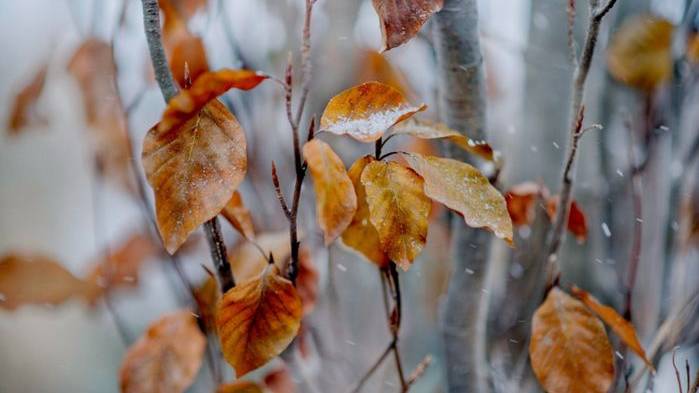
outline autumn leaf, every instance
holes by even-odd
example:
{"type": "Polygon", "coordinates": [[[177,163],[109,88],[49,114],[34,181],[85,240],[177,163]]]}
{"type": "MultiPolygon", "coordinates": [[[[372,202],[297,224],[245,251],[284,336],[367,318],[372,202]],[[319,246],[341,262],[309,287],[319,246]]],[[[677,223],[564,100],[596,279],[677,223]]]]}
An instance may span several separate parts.
{"type": "Polygon", "coordinates": [[[37,254],[9,253],[0,258],[0,308],[14,310],[21,306],[30,304],[41,305],[59,305],[74,297],[81,296],[88,288],[88,284],[76,277],[52,258],[37,254]]]}
{"type": "Polygon", "coordinates": [[[180,393],[185,391],[193,382],[201,365],[206,344],[206,339],[199,329],[195,319],[191,312],[187,310],[181,310],[162,317],[150,325],[142,337],[128,349],[124,357],[120,371],[120,392],[125,393],[141,393],[163,392],[180,393]]]}
{"type": "Polygon", "coordinates": [[[409,94],[409,89],[405,77],[391,65],[384,55],[374,50],[365,50],[360,51],[357,63],[358,75],[356,81],[378,81],[395,88],[402,94],[409,94]]]}
{"type": "Polygon", "coordinates": [[[217,329],[224,357],[234,368],[238,377],[260,367],[281,353],[291,342],[298,332],[302,316],[302,307],[301,300],[293,284],[279,274],[279,269],[273,265],[269,265],[260,276],[238,285],[227,292],[219,302],[217,316],[217,329]]]}
{"type": "Polygon", "coordinates": [[[413,260],[421,251],[425,244],[427,235],[428,221],[431,205],[429,198],[423,193],[423,180],[414,171],[395,162],[375,161],[367,164],[361,175],[361,182],[365,188],[370,221],[377,231],[381,247],[388,257],[404,270],[408,270],[413,260]]]}
{"type": "Polygon", "coordinates": [[[388,266],[389,260],[387,255],[383,252],[380,244],[378,232],[370,220],[370,216],[369,207],[366,200],[366,193],[364,185],[361,182],[361,175],[365,168],[368,164],[377,161],[371,156],[364,156],[355,161],[348,171],[348,175],[352,182],[356,196],[357,204],[357,210],[350,224],[342,235],[342,241],[344,245],[356,251],[381,268],[388,266]]]}
{"type": "MultiPolygon", "coordinates": [[[[574,200],[572,200],[567,223],[567,228],[576,238],[580,242],[584,242],[587,238],[588,230],[585,215],[578,203],[574,200]]],[[[554,219],[559,203],[559,196],[552,196],[547,201],[547,213],[552,220],[554,219]]]]}
{"type": "Polygon", "coordinates": [[[492,162],[498,163],[499,159],[499,154],[493,150],[491,146],[486,142],[473,140],[459,132],[450,128],[445,124],[411,118],[394,126],[390,131],[390,134],[400,134],[410,135],[422,139],[445,139],[450,141],[463,150],[492,162]]]}
{"type": "Polygon", "coordinates": [[[189,78],[193,81],[197,81],[198,77],[208,71],[209,67],[203,42],[201,38],[194,35],[187,29],[186,20],[188,17],[185,13],[181,13],[176,4],[182,1],[174,1],[158,1],[163,13],[163,42],[169,61],[169,65],[175,79],[181,86],[185,86],[185,63],[187,66],[189,78]]]}
{"type": "Polygon", "coordinates": [[[507,190],[505,196],[508,212],[512,220],[513,225],[517,227],[531,224],[535,218],[535,203],[541,198],[546,198],[548,194],[548,190],[543,185],[532,182],[525,182],[516,185],[507,190]]]}
{"type": "Polygon", "coordinates": [[[181,91],[169,101],[160,121],[157,126],[158,132],[165,132],[174,129],[196,115],[205,106],[211,101],[232,88],[251,90],[268,77],[255,71],[230,69],[222,69],[217,71],[207,72],[200,75],[189,88],[181,91]]]}
{"type": "Polygon", "coordinates": [[[265,393],[261,386],[254,382],[250,381],[239,380],[234,382],[226,384],[221,385],[217,388],[216,393],[265,393]]]}
{"type": "Polygon", "coordinates": [[[195,289],[193,294],[199,310],[200,314],[199,316],[204,322],[207,327],[215,327],[215,319],[216,307],[220,297],[220,291],[216,279],[210,274],[205,281],[195,289]]]}
{"type": "Polygon", "coordinates": [[[232,248],[228,251],[228,259],[231,265],[234,276],[238,282],[243,282],[258,276],[262,273],[269,263],[267,258],[272,254],[274,261],[280,269],[284,262],[289,259],[291,252],[289,233],[286,231],[275,232],[263,233],[257,236],[254,241],[241,240],[232,248]]]}
{"type": "Polygon", "coordinates": [[[44,63],[39,69],[26,86],[19,91],[15,97],[8,122],[7,126],[9,135],[18,135],[23,128],[34,125],[42,125],[46,124],[46,119],[39,115],[36,110],[36,104],[44,88],[48,67],[48,63],[44,63]]]}
{"type": "Polygon", "coordinates": [[[417,106],[411,105],[399,91],[395,88],[380,82],[367,82],[344,91],[332,98],[328,103],[321,118],[320,130],[340,135],[346,134],[362,142],[372,142],[381,138],[385,131],[397,123],[410,117],[426,108],[424,104],[417,106]]]}
{"type": "Polygon", "coordinates": [[[654,369],[653,365],[648,359],[644,350],[637,336],[634,326],[620,315],[612,308],[602,304],[592,295],[574,285],[571,290],[572,294],[578,298],[600,318],[616,333],[626,346],[627,346],[640,357],[647,364],[650,369],[654,369]]]}
{"type": "Polygon", "coordinates": [[[269,389],[270,393],[296,393],[296,387],[293,379],[287,367],[282,366],[268,373],[264,377],[265,386],[269,389]]]}
{"type": "Polygon", "coordinates": [[[255,232],[252,217],[249,210],[244,205],[241,194],[237,191],[235,191],[232,197],[225,206],[221,212],[224,217],[242,236],[249,240],[255,238],[255,232]]]}
{"type": "Polygon", "coordinates": [[[316,214],[325,239],[326,246],[332,243],[345,230],[352,220],[357,208],[357,201],[353,184],[346,172],[342,161],[328,144],[318,139],[314,139],[303,145],[303,155],[313,180],[316,197],[316,214]]]}
{"type": "Polygon", "coordinates": [[[623,23],[619,30],[614,33],[608,50],[607,63],[611,75],[621,82],[633,87],[646,91],[651,91],[670,79],[672,69],[671,46],[674,27],[671,22],[660,17],[648,15],[638,15],[630,18],[623,23]]]}
{"type": "Polygon", "coordinates": [[[504,197],[500,193],[477,169],[470,165],[456,160],[431,156],[423,156],[413,153],[409,153],[404,155],[412,168],[424,179],[424,190],[426,195],[432,199],[441,203],[462,215],[467,225],[476,228],[485,228],[491,231],[498,237],[503,239],[512,245],[513,228],[504,197]]]}
{"type": "Polygon", "coordinates": [[[178,17],[186,22],[201,9],[207,5],[207,0],[159,0],[162,9],[171,9],[177,12],[178,17]],[[164,6],[163,5],[164,3],[170,3],[164,6]]]}
{"type": "Polygon", "coordinates": [[[199,114],[175,129],[160,133],[157,126],[150,129],[144,140],[142,159],[146,176],[155,193],[157,225],[166,249],[172,255],[196,228],[222,211],[245,175],[247,164],[245,135],[238,121],[218,100],[214,100],[204,107],[199,114]]]}
{"type": "Polygon", "coordinates": [[[421,28],[432,15],[442,9],[444,0],[412,0],[408,1],[400,0],[373,0],[374,7],[379,17],[383,40],[383,51],[391,49],[401,45],[405,43],[417,35],[421,28]]]}
{"type": "Polygon", "coordinates": [[[544,303],[538,308],[533,317],[531,339],[529,347],[530,359],[534,373],[545,390],[550,393],[607,393],[614,380],[614,366],[613,351],[606,334],[603,324],[580,302],[554,286],[549,292],[544,303]]]}

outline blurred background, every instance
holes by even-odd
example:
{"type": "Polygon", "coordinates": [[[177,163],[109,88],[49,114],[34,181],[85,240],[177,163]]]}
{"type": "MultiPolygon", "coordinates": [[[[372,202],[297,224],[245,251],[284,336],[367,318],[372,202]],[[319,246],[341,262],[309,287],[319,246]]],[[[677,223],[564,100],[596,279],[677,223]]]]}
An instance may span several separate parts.
{"type": "MultiPolygon", "coordinates": [[[[89,37],[113,43],[118,89],[94,100],[120,100],[127,113],[127,128],[134,146],[132,162],[138,176],[143,176],[139,158],[144,134],[159,118],[165,105],[152,75],[143,28],[141,3],[136,0],[6,0],[0,2],[0,118],[4,128],[0,136],[0,253],[29,252],[50,256],[81,278],[107,250],[116,249],[135,233],[150,232],[147,210],[135,190],[134,171],[95,163],[96,151],[108,157],[122,147],[92,138],[83,88],[68,66],[77,48],[89,37]],[[33,113],[37,120],[15,132],[9,125],[14,99],[44,66],[47,74],[33,113]],[[112,168],[130,180],[104,175],[112,168]]],[[[609,40],[627,18],[647,12],[677,25],[683,21],[686,5],[683,0],[621,0],[604,23],[588,83],[586,121],[602,124],[605,130],[589,132],[582,141],[575,198],[587,215],[589,235],[583,244],[568,235],[562,260],[565,280],[586,288],[608,304],[618,306],[623,302],[622,286],[633,223],[630,198],[629,148],[648,161],[642,175],[643,237],[632,319],[644,344],[650,346],[666,319],[681,318],[673,310],[681,307],[683,324],[656,354],[661,360],[653,392],[677,391],[668,355],[679,344],[678,359],[689,359],[693,370],[699,369],[696,294],[699,281],[699,256],[692,226],[697,204],[697,166],[685,168],[678,159],[698,134],[699,104],[694,76],[679,82],[685,89],[674,107],[672,86],[655,94],[641,93],[612,79],[607,71],[606,52],[609,40]],[[628,128],[649,121],[654,123],[630,145],[628,128]],[[667,222],[679,235],[670,255],[665,250],[667,222]],[[685,180],[679,192],[673,188],[680,173],[685,180]],[[670,213],[682,203],[683,210],[673,219],[670,213]],[[651,120],[644,116],[649,110],[656,114],[651,120]]],[[[566,0],[484,0],[479,2],[481,41],[486,70],[489,142],[504,156],[503,189],[527,181],[541,182],[556,192],[567,135],[567,116],[571,68],[566,31],[566,0]]],[[[163,312],[181,307],[186,293],[169,259],[155,255],[141,267],[137,285],[113,291],[110,309],[75,299],[59,306],[35,305],[0,311],[0,392],[118,392],[118,371],[125,347],[115,324],[115,313],[133,341],[163,312]]],[[[305,184],[301,220],[313,262],[319,272],[318,306],[307,319],[314,354],[292,371],[300,392],[308,391],[302,380],[313,379],[322,392],[341,391],[358,379],[390,339],[380,303],[380,282],[375,268],[338,244],[324,250],[313,214],[313,192],[305,184]]],[[[400,87],[412,101],[428,103],[427,117],[438,119],[436,67],[429,22],[417,38],[380,56],[381,36],[378,19],[370,0],[317,0],[312,23],[313,77],[308,113],[321,113],[329,97],[361,81],[380,79],[400,87]]],[[[187,24],[190,32],[203,39],[209,67],[252,68],[281,77],[291,50],[298,65],[304,6],[303,0],[200,0],[187,24]]],[[[274,83],[265,83],[252,92],[229,92],[222,99],[235,113],[246,132],[250,169],[241,190],[260,234],[286,230],[286,223],[273,192],[270,175],[272,158],[279,165],[282,182],[289,191],[293,177],[291,138],[283,107],[283,92],[274,83]]],[[[402,355],[409,370],[430,353],[434,361],[413,390],[419,393],[444,391],[444,366],[438,319],[450,272],[448,224],[438,219],[431,225],[426,250],[408,273],[402,274],[406,309],[401,334],[402,355]]],[[[524,271],[530,227],[519,229],[517,244],[526,245],[512,253],[497,245],[493,284],[482,290],[491,296],[490,365],[496,391],[536,391],[536,386],[517,385],[517,359],[508,348],[522,346],[508,333],[520,314],[515,288],[524,271]]],[[[179,258],[188,280],[197,285],[207,277],[202,265],[211,264],[205,243],[200,235],[179,258]]],[[[355,156],[372,152],[373,146],[324,135],[349,166],[355,156]]],[[[385,362],[365,391],[392,392],[397,388],[392,362],[385,362]]],[[[388,148],[439,151],[439,146],[395,138],[388,148]]],[[[587,1],[579,1],[574,34],[580,47],[587,18],[587,1]]],[[[205,370],[190,391],[213,391],[205,370]]],[[[228,225],[222,225],[230,249],[241,240],[228,225]]]]}

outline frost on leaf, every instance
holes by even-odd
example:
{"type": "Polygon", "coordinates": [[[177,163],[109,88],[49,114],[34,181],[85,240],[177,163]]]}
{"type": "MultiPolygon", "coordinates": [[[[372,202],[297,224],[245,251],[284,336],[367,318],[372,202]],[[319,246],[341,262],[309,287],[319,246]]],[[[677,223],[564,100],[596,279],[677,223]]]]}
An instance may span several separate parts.
{"type": "Polygon", "coordinates": [[[444,0],[373,0],[374,7],[379,17],[383,39],[383,50],[388,50],[401,45],[413,38],[432,15],[443,7],[444,0]]]}
{"type": "Polygon", "coordinates": [[[163,392],[181,393],[185,391],[193,382],[201,365],[206,344],[206,339],[200,330],[192,313],[188,310],[182,310],[167,315],[152,323],[142,337],[128,349],[123,359],[120,374],[120,392],[125,393],[140,393],[163,392]]]}
{"type": "Polygon", "coordinates": [[[386,162],[376,161],[368,164],[361,175],[361,181],[365,189],[370,221],[377,230],[381,248],[387,256],[404,270],[408,270],[413,260],[422,250],[426,242],[431,201],[423,192],[423,180],[414,171],[395,162],[386,162]]]}
{"type": "Polygon", "coordinates": [[[487,178],[471,165],[451,159],[431,156],[424,156],[408,152],[405,156],[410,165],[424,180],[424,190],[426,195],[432,199],[446,206],[462,215],[467,225],[476,228],[485,228],[491,231],[498,237],[512,243],[513,230],[511,221],[504,198],[496,188],[491,185],[487,178]]]}
{"type": "Polygon", "coordinates": [[[320,130],[340,135],[348,135],[362,142],[372,142],[378,140],[393,125],[410,117],[426,108],[424,104],[417,106],[410,104],[400,92],[395,88],[380,82],[367,82],[344,91],[332,98],[328,103],[321,118],[320,130]]]}
{"type": "Polygon", "coordinates": [[[245,206],[241,195],[239,191],[235,191],[233,195],[221,212],[224,217],[242,236],[249,240],[254,239],[255,235],[254,224],[250,212],[245,206]]]}
{"type": "Polygon", "coordinates": [[[328,144],[315,138],[303,146],[303,154],[313,179],[316,201],[316,214],[318,218],[320,227],[324,234],[326,246],[332,243],[349,225],[357,208],[357,200],[352,182],[348,176],[342,161],[328,144]]]}
{"type": "Polygon", "coordinates": [[[536,311],[533,317],[531,339],[529,349],[530,359],[534,373],[545,390],[550,393],[607,393],[614,379],[614,367],[613,350],[609,342],[602,322],[590,312],[586,306],[555,286],[549,292],[545,301],[536,311]]]}
{"type": "Polygon", "coordinates": [[[348,175],[354,186],[357,202],[357,210],[350,224],[342,235],[342,240],[343,244],[358,252],[370,261],[383,268],[388,266],[389,261],[388,257],[383,251],[380,244],[378,232],[370,220],[370,216],[369,207],[366,200],[366,193],[364,185],[361,182],[361,175],[368,164],[376,161],[372,156],[365,156],[360,158],[352,165],[348,171],[348,175]]]}
{"type": "Polygon", "coordinates": [[[236,118],[218,101],[214,99],[194,117],[175,129],[164,132],[158,131],[157,125],[149,130],[144,141],[142,160],[146,176],[155,193],[156,213],[158,228],[166,248],[172,255],[197,227],[221,212],[244,177],[247,167],[246,145],[244,133],[236,118]]]}
{"type": "Polygon", "coordinates": [[[280,275],[277,266],[269,265],[260,276],[238,285],[227,292],[219,303],[216,318],[217,329],[224,357],[234,368],[238,377],[260,367],[281,353],[291,342],[298,332],[302,316],[302,304],[296,289],[290,281],[280,275]]]}

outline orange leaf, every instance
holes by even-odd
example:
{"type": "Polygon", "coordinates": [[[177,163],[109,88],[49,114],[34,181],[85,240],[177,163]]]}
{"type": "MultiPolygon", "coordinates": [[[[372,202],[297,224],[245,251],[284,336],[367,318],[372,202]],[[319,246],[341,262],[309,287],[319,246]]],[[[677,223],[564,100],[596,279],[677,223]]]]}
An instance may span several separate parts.
{"type": "Polygon", "coordinates": [[[550,393],[607,393],[614,379],[614,366],[613,351],[606,334],[603,324],[580,302],[554,286],[549,292],[544,303],[535,312],[532,322],[532,333],[529,348],[530,359],[534,373],[545,390],[550,393]]]}
{"type": "Polygon", "coordinates": [[[396,125],[391,129],[390,134],[401,134],[410,135],[422,139],[446,139],[453,143],[463,150],[478,156],[483,159],[497,163],[499,154],[498,155],[486,141],[476,141],[471,139],[459,132],[451,129],[445,124],[422,120],[413,118],[396,125]]]}
{"type": "Polygon", "coordinates": [[[169,65],[176,81],[182,86],[186,86],[185,75],[185,64],[187,65],[190,80],[196,81],[198,77],[209,70],[209,67],[203,42],[200,37],[195,36],[187,29],[186,22],[186,15],[180,13],[175,4],[170,1],[159,1],[160,6],[163,11],[164,20],[163,27],[163,42],[169,61],[169,65]]]}
{"type": "Polygon", "coordinates": [[[217,281],[213,276],[209,275],[203,283],[195,289],[193,294],[199,310],[201,314],[200,317],[204,322],[207,327],[213,328],[215,325],[215,321],[216,305],[220,298],[220,292],[217,281]]]}
{"type": "Polygon", "coordinates": [[[653,369],[653,366],[646,356],[645,352],[637,336],[634,326],[620,315],[612,308],[602,304],[592,295],[574,285],[571,292],[587,306],[611,328],[627,346],[639,356],[647,364],[649,368],[653,369]]]}
{"type": "Polygon", "coordinates": [[[196,228],[221,212],[244,177],[247,168],[246,145],[244,133],[236,118],[218,101],[214,100],[204,107],[199,114],[175,129],[164,132],[159,131],[157,125],[149,130],[144,141],[142,159],[146,176],[155,193],[157,224],[166,249],[172,255],[196,228]]]}
{"type": "Polygon", "coordinates": [[[44,255],[11,253],[0,257],[0,308],[12,310],[27,304],[42,304],[59,305],[73,297],[82,295],[88,288],[85,282],[76,277],[54,260],[44,255]]]}
{"type": "Polygon", "coordinates": [[[646,91],[651,91],[670,79],[672,70],[671,45],[674,28],[671,22],[660,17],[648,15],[638,15],[628,19],[612,37],[608,51],[607,63],[609,71],[614,78],[630,86],[646,91]]]}
{"type": "Polygon", "coordinates": [[[264,393],[263,389],[256,382],[239,380],[234,382],[226,384],[221,385],[217,388],[216,393],[264,393]]]}
{"type": "Polygon", "coordinates": [[[221,213],[226,219],[241,235],[247,239],[255,239],[255,233],[253,221],[249,210],[244,205],[241,194],[237,191],[235,191],[232,197],[221,212],[221,213]]]}
{"type": "Polygon", "coordinates": [[[160,121],[157,126],[158,132],[166,132],[177,127],[193,117],[205,106],[211,101],[232,88],[244,90],[251,90],[268,77],[255,71],[243,70],[223,69],[218,71],[206,72],[196,79],[190,88],[181,91],[169,101],[160,121]]]}
{"type": "Polygon", "coordinates": [[[289,258],[291,253],[289,233],[285,231],[264,233],[257,236],[254,241],[249,241],[241,240],[229,251],[228,256],[234,276],[238,282],[243,282],[258,276],[262,273],[268,264],[268,258],[271,253],[277,265],[280,269],[289,258]]]}
{"type": "Polygon", "coordinates": [[[187,21],[200,9],[205,8],[208,0],[159,0],[162,9],[167,9],[176,11],[178,16],[183,20],[187,21]]]}
{"type": "Polygon", "coordinates": [[[124,357],[120,371],[120,392],[125,393],[136,393],[165,392],[180,393],[185,391],[193,382],[201,365],[206,344],[206,339],[199,329],[195,319],[189,310],[181,310],[164,316],[150,325],[148,329],[140,339],[129,348],[124,357]]]}
{"type": "Polygon", "coordinates": [[[503,239],[512,245],[513,228],[504,197],[500,193],[477,169],[470,165],[456,160],[431,156],[424,156],[414,153],[407,153],[405,156],[410,165],[424,180],[424,190],[426,195],[432,199],[443,204],[462,215],[467,225],[476,228],[485,228],[491,231],[498,237],[503,239]]]}
{"type": "Polygon", "coordinates": [[[379,82],[367,82],[344,91],[332,98],[328,103],[321,118],[320,130],[340,135],[346,134],[362,142],[372,142],[381,138],[385,131],[397,123],[404,120],[425,109],[426,105],[412,106],[397,89],[379,82]]]}
{"type": "Polygon", "coordinates": [[[318,139],[314,139],[303,145],[303,154],[313,179],[316,196],[316,214],[325,239],[326,246],[332,243],[349,225],[357,209],[357,202],[353,185],[347,174],[342,161],[328,144],[318,139]]]}
{"type": "Polygon", "coordinates": [[[365,188],[367,205],[369,209],[370,221],[377,230],[381,247],[388,257],[406,271],[416,256],[420,253],[426,242],[429,215],[431,206],[430,199],[423,193],[423,179],[413,171],[395,162],[374,161],[367,165],[361,175],[361,181],[365,188]]]}
{"type": "Polygon", "coordinates": [[[376,11],[379,16],[383,39],[383,51],[402,45],[414,37],[429,18],[436,12],[442,9],[444,0],[412,0],[408,1],[400,0],[373,0],[373,4],[376,11]]]}
{"type": "Polygon", "coordinates": [[[403,94],[407,94],[409,89],[406,83],[405,77],[392,66],[385,56],[378,52],[373,50],[362,50],[358,57],[357,66],[358,72],[357,81],[369,81],[374,80],[384,83],[393,87],[403,94]]]}
{"type": "Polygon", "coordinates": [[[280,367],[264,375],[264,380],[265,386],[273,393],[296,393],[295,383],[287,367],[280,367]]]}
{"type": "Polygon", "coordinates": [[[48,67],[48,63],[42,65],[38,71],[27,85],[22,88],[16,96],[14,102],[7,126],[9,135],[17,135],[25,127],[37,124],[45,124],[46,120],[41,117],[36,111],[36,104],[44,88],[48,67]]]}
{"type": "Polygon", "coordinates": [[[509,214],[515,227],[531,224],[535,218],[535,204],[540,197],[544,197],[546,191],[542,185],[532,182],[524,182],[511,187],[506,193],[505,197],[509,214]]]}
{"type": "MultiPolygon", "coordinates": [[[[567,229],[576,236],[576,239],[580,242],[584,242],[587,237],[588,230],[586,222],[586,217],[584,213],[577,202],[573,200],[570,208],[567,225],[567,229]]],[[[552,196],[547,201],[547,213],[552,220],[555,217],[559,202],[559,196],[552,196]]]]}
{"type": "Polygon", "coordinates": [[[357,210],[350,224],[342,235],[342,240],[343,244],[360,253],[370,261],[383,268],[388,266],[389,259],[383,251],[380,245],[379,236],[377,230],[370,221],[370,216],[369,207],[366,200],[366,193],[364,185],[361,182],[361,175],[365,168],[368,164],[377,161],[371,156],[364,156],[356,161],[349,169],[348,175],[353,184],[356,196],[357,204],[357,210]]]}
{"type": "Polygon", "coordinates": [[[217,316],[217,328],[224,357],[234,368],[238,377],[260,367],[281,353],[291,342],[298,332],[302,316],[302,307],[301,300],[293,284],[281,276],[277,267],[270,264],[260,276],[238,285],[227,292],[219,302],[217,316]]]}

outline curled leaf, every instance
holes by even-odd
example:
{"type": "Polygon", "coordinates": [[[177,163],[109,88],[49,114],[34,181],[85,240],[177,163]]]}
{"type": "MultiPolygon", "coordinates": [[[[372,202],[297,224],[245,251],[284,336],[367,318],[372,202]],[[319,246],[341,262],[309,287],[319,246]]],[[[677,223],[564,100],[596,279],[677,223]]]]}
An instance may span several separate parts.
{"type": "Polygon", "coordinates": [[[467,225],[476,228],[485,228],[491,231],[498,237],[512,243],[513,230],[511,221],[504,198],[496,188],[491,185],[487,178],[471,165],[452,159],[408,153],[405,157],[410,165],[424,180],[424,190],[426,195],[432,199],[443,204],[462,215],[467,225]]]}
{"type": "Polygon", "coordinates": [[[671,45],[674,27],[670,21],[660,17],[648,15],[639,15],[629,18],[613,36],[610,43],[607,60],[609,71],[613,77],[623,83],[645,91],[652,91],[670,78],[672,70],[671,45]]]}
{"type": "Polygon", "coordinates": [[[450,128],[445,124],[411,118],[394,126],[389,133],[394,134],[401,134],[410,135],[422,139],[446,139],[453,143],[463,150],[471,153],[489,161],[498,162],[498,155],[486,141],[476,141],[471,139],[459,132],[450,128]]]}
{"type": "Polygon", "coordinates": [[[120,371],[120,392],[125,393],[137,393],[166,392],[179,393],[183,392],[192,384],[201,365],[206,344],[206,340],[198,327],[195,319],[189,310],[182,310],[167,315],[152,323],[142,337],[128,349],[124,357],[120,371]]]}
{"type": "Polygon", "coordinates": [[[350,224],[342,235],[342,243],[360,253],[370,261],[381,267],[387,267],[389,261],[388,257],[383,251],[380,244],[378,232],[370,220],[370,214],[369,207],[366,200],[366,193],[364,185],[361,182],[361,175],[368,164],[377,161],[371,156],[364,156],[355,161],[348,171],[348,175],[352,182],[356,196],[357,204],[357,209],[350,224]]]}
{"type": "Polygon", "coordinates": [[[579,299],[610,327],[628,347],[640,357],[647,364],[649,368],[653,369],[653,365],[648,359],[642,346],[637,336],[634,326],[620,315],[611,307],[601,304],[596,298],[580,288],[573,286],[571,292],[579,299]]]}
{"type": "Polygon", "coordinates": [[[288,280],[280,275],[277,266],[269,265],[260,276],[238,285],[227,292],[219,302],[216,323],[222,350],[225,358],[234,368],[238,377],[260,367],[281,353],[291,342],[298,332],[302,316],[302,307],[301,300],[293,284],[288,280]]]}
{"type": "Polygon", "coordinates": [[[432,204],[423,191],[423,179],[413,171],[395,162],[386,162],[376,161],[368,164],[361,175],[361,181],[365,188],[370,221],[377,230],[381,247],[388,257],[406,271],[416,256],[420,253],[426,242],[429,215],[432,204]]]}
{"type": "Polygon", "coordinates": [[[426,105],[415,106],[411,105],[400,92],[395,88],[380,82],[367,82],[344,91],[332,98],[328,103],[321,118],[320,129],[326,131],[340,135],[346,134],[362,142],[372,142],[381,138],[385,131],[397,123],[404,120],[425,109],[426,105]]]}
{"type": "Polygon", "coordinates": [[[205,106],[211,101],[232,88],[251,90],[268,77],[260,73],[248,70],[222,69],[221,70],[203,73],[196,79],[190,88],[181,91],[169,101],[161,120],[157,126],[159,132],[166,132],[175,128],[195,116],[205,106]]]}
{"type": "Polygon", "coordinates": [[[383,39],[383,51],[402,45],[417,35],[421,28],[432,15],[442,9],[444,0],[373,0],[373,5],[379,17],[383,39]]]}
{"type": "Polygon", "coordinates": [[[221,212],[221,213],[226,219],[241,235],[247,239],[255,239],[255,232],[252,217],[249,210],[244,205],[240,192],[235,191],[232,197],[221,212]]]}
{"type": "Polygon", "coordinates": [[[45,124],[46,120],[39,115],[36,110],[36,104],[44,88],[48,68],[48,64],[43,64],[32,78],[29,83],[20,90],[15,97],[13,105],[7,126],[10,135],[16,135],[24,128],[36,124],[45,124]]]}
{"type": "Polygon", "coordinates": [[[326,246],[333,242],[345,230],[352,220],[357,208],[357,202],[353,185],[345,170],[344,165],[341,160],[328,144],[318,139],[314,139],[303,145],[303,154],[313,179],[316,196],[316,213],[321,228],[324,234],[326,246]]]}
{"type": "Polygon", "coordinates": [[[530,359],[534,373],[545,390],[551,393],[607,393],[614,379],[614,366],[613,351],[601,321],[590,312],[584,304],[562,291],[558,287],[554,287],[549,292],[544,303],[538,308],[533,317],[531,339],[529,349],[530,359]]]}
{"type": "Polygon", "coordinates": [[[155,193],[157,224],[166,249],[171,254],[177,250],[197,227],[221,212],[244,177],[247,168],[246,145],[244,133],[236,118],[218,101],[214,100],[204,107],[199,114],[175,129],[161,132],[154,126],[145,136],[142,159],[146,176],[155,193]]]}
{"type": "Polygon", "coordinates": [[[0,257],[0,309],[13,310],[21,306],[30,304],[43,305],[59,305],[74,297],[82,296],[88,288],[87,284],[75,276],[54,260],[46,256],[35,254],[10,253],[0,257]]]}

